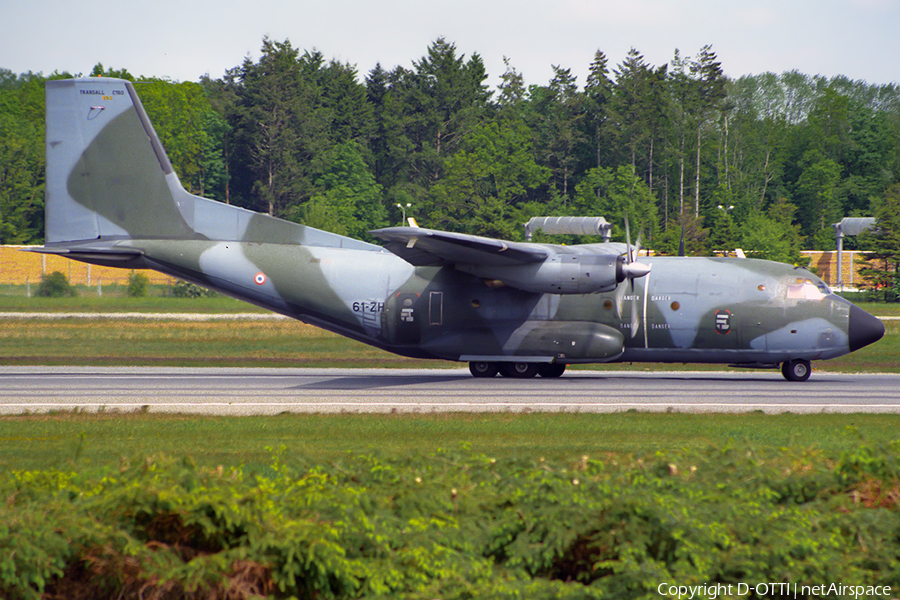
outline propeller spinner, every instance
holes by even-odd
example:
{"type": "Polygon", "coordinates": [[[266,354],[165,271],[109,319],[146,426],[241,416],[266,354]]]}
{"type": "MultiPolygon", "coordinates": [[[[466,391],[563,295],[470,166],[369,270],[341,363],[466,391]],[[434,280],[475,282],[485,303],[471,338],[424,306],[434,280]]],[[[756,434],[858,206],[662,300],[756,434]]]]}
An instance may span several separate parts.
{"type": "Polygon", "coordinates": [[[626,255],[626,264],[622,267],[626,276],[631,282],[633,287],[633,279],[646,276],[651,271],[651,265],[637,262],[636,258],[639,254],[641,247],[641,236],[639,235],[635,246],[631,246],[629,222],[627,215],[625,221],[627,250],[626,255]]]}
{"type": "Polygon", "coordinates": [[[629,280],[646,276],[651,271],[651,265],[638,262],[627,262],[623,267],[623,271],[629,280]]]}

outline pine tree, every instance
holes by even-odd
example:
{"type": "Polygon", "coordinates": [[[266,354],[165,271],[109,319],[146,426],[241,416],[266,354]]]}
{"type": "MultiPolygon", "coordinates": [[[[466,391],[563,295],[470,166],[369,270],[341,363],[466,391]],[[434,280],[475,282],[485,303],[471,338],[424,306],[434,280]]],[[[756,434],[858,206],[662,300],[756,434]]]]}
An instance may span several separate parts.
{"type": "Polygon", "coordinates": [[[571,74],[571,70],[553,64],[554,76],[550,83],[549,88],[552,98],[548,126],[554,131],[548,148],[552,166],[561,185],[558,189],[565,204],[570,194],[570,184],[577,160],[575,151],[581,139],[580,134],[579,123],[583,116],[581,105],[581,97],[577,90],[576,77],[571,74]]]}
{"type": "Polygon", "coordinates": [[[882,300],[894,302],[900,300],[900,238],[900,184],[894,184],[886,191],[884,201],[876,214],[875,228],[860,235],[860,244],[869,251],[864,257],[865,267],[859,271],[866,281],[866,287],[875,290],[882,300]]]}
{"type": "Polygon", "coordinates": [[[618,125],[621,144],[628,148],[631,168],[636,172],[638,151],[648,139],[648,128],[647,124],[648,112],[647,100],[652,70],[637,49],[631,48],[625,60],[615,71],[616,83],[612,106],[614,117],[618,125]]]}
{"type": "Polygon", "coordinates": [[[245,160],[252,174],[252,193],[259,201],[258,207],[271,215],[281,215],[291,199],[297,197],[305,179],[301,175],[300,168],[304,158],[301,143],[304,139],[310,117],[311,91],[299,72],[299,51],[291,46],[289,40],[282,43],[264,39],[261,58],[255,65],[249,58],[245,60],[241,74],[239,125],[239,135],[245,160]]]}
{"type": "Polygon", "coordinates": [[[498,87],[499,90],[498,103],[501,109],[511,109],[518,110],[526,98],[526,92],[523,75],[511,66],[510,59],[504,56],[503,59],[506,70],[501,77],[501,82],[498,87]]]}
{"type": "Polygon", "coordinates": [[[588,75],[584,91],[585,101],[585,125],[588,133],[584,138],[591,141],[594,161],[587,168],[598,167],[604,164],[604,158],[608,158],[609,149],[612,145],[608,128],[610,105],[615,85],[609,77],[608,60],[603,51],[597,50],[588,75]]]}
{"type": "Polygon", "coordinates": [[[695,79],[697,104],[697,136],[695,182],[695,215],[700,216],[701,136],[705,120],[710,112],[714,111],[726,96],[725,84],[726,80],[721,65],[717,60],[717,56],[710,45],[706,45],[701,50],[699,57],[691,65],[690,70],[695,79]]]}

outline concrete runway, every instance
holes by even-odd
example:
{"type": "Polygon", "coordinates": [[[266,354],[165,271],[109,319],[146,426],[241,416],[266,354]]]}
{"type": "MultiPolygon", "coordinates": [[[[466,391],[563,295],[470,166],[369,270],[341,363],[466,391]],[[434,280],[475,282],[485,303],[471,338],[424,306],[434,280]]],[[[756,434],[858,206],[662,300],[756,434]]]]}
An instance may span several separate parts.
{"type": "Polygon", "coordinates": [[[641,411],[716,412],[900,412],[900,375],[857,375],[816,373],[805,383],[786,382],[778,371],[667,372],[569,371],[560,379],[474,379],[466,369],[399,370],[395,369],[281,369],[41,367],[0,367],[0,414],[42,413],[55,410],[120,411],[144,411],[228,415],[273,414],[285,412],[477,412],[532,411],[611,412],[635,409],[641,411]]]}

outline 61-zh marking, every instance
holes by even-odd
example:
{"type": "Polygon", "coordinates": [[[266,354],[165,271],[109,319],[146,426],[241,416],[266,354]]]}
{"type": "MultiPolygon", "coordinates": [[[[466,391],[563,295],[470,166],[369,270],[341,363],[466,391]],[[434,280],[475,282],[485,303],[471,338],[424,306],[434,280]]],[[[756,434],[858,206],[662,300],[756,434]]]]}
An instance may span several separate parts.
{"type": "Polygon", "coordinates": [[[373,313],[382,312],[384,309],[384,301],[357,301],[352,303],[352,311],[359,313],[373,313]]]}

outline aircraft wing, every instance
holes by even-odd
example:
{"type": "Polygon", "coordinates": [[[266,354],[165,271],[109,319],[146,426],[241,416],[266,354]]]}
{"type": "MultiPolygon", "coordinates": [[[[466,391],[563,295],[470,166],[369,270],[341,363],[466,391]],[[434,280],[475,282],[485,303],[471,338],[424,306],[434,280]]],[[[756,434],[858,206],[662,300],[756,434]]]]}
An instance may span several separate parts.
{"type": "Polygon", "coordinates": [[[501,267],[522,265],[542,262],[553,254],[550,249],[534,244],[506,241],[478,236],[413,227],[393,227],[370,231],[372,235],[387,242],[386,248],[414,266],[441,266],[457,264],[468,264],[501,267]]]}

